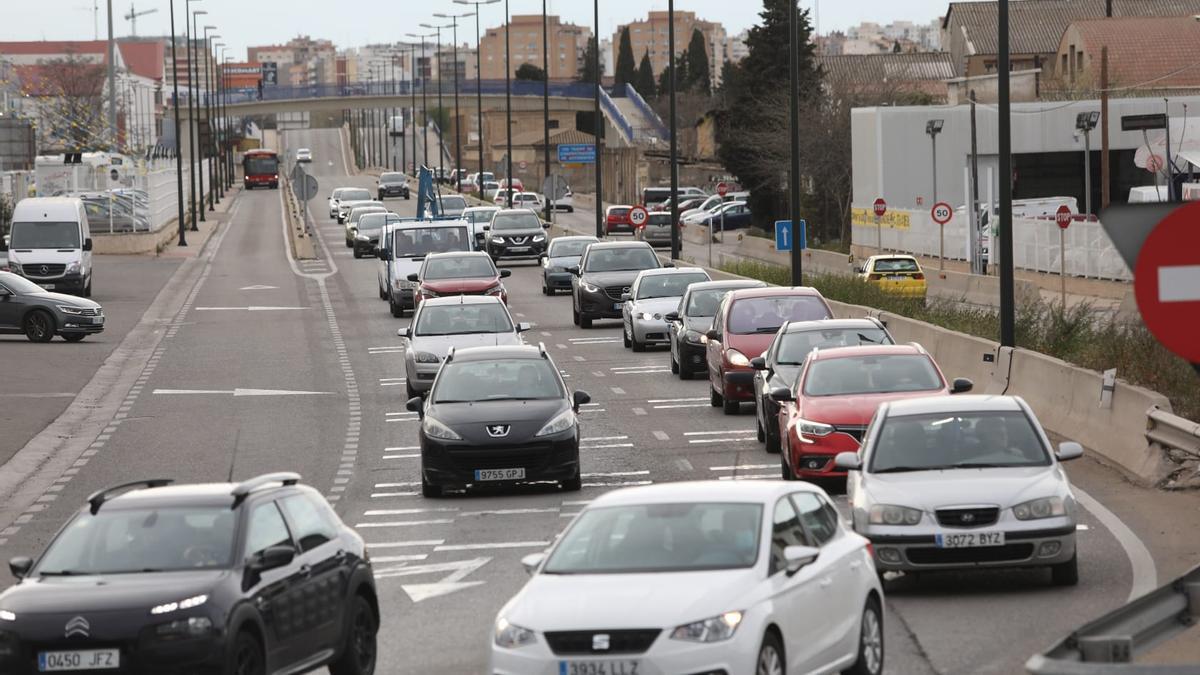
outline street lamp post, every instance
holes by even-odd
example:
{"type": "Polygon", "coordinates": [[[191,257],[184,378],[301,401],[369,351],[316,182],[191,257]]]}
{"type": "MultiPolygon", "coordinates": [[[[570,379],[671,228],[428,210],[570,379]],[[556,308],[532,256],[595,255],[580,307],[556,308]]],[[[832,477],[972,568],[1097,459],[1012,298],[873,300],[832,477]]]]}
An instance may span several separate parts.
{"type": "MultiPolygon", "coordinates": [[[[204,186],[203,163],[204,149],[198,138],[195,143],[196,152],[195,163],[196,182],[199,199],[198,215],[200,223],[206,221],[204,199],[205,191],[204,186]]],[[[193,93],[195,116],[194,134],[199,135],[200,129],[200,102],[199,63],[192,63],[193,59],[189,59],[190,80],[194,79],[193,93]]],[[[199,36],[198,17],[209,13],[205,10],[193,10],[192,15],[192,40],[199,36]]],[[[198,231],[197,219],[193,216],[192,231],[198,231]]],[[[200,47],[196,44],[194,51],[196,61],[200,56],[199,51],[200,47]]]]}
{"type": "Polygon", "coordinates": [[[480,6],[494,4],[501,0],[454,0],[455,4],[472,5],[476,8],[473,13],[476,19],[477,55],[477,66],[476,79],[478,154],[479,163],[477,179],[477,185],[480,199],[484,198],[483,185],[484,159],[483,134],[483,118],[481,88],[482,71],[481,66],[481,57],[482,47],[480,27],[480,6]]]}
{"type": "Polygon", "coordinates": [[[184,18],[186,47],[187,51],[189,125],[188,133],[189,151],[190,205],[191,227],[193,231],[197,230],[197,218],[203,219],[203,212],[202,207],[198,217],[196,205],[198,162],[196,155],[195,131],[197,123],[195,109],[195,97],[196,79],[194,75],[193,36],[190,3],[197,0],[185,0],[185,14],[184,18]]]}
{"type": "Polygon", "coordinates": [[[593,4],[594,36],[595,46],[593,62],[593,70],[595,77],[594,102],[594,147],[595,201],[594,213],[595,219],[595,236],[601,239],[604,235],[604,212],[602,192],[602,148],[603,122],[600,106],[602,79],[599,39],[600,26],[599,21],[599,0],[594,0],[593,4]]]}
{"type": "Polygon", "coordinates": [[[207,31],[217,29],[211,25],[203,26],[205,47],[204,69],[206,86],[205,97],[202,102],[204,107],[206,123],[208,127],[210,144],[206,149],[210,154],[208,171],[209,185],[209,211],[215,211],[216,194],[215,181],[216,172],[215,141],[215,132],[213,122],[212,93],[214,85],[211,66],[212,58],[212,39],[221,37],[217,35],[210,36],[207,31]]]}
{"type": "Polygon", "coordinates": [[[1082,112],[1077,115],[1076,128],[1083,132],[1085,151],[1084,155],[1085,201],[1085,212],[1089,218],[1092,211],[1092,185],[1090,173],[1090,132],[1095,129],[1099,121],[1100,114],[1097,110],[1092,112],[1082,112]]]}
{"type": "MultiPolygon", "coordinates": [[[[546,0],[542,0],[543,54],[543,121],[544,125],[543,144],[543,177],[548,186],[550,175],[549,124],[549,87],[550,71],[547,5],[546,0]]],[[[552,220],[552,196],[543,189],[543,197],[545,204],[545,217],[547,221],[552,220]]]]}
{"type": "MultiPolygon", "coordinates": [[[[438,109],[440,118],[444,109],[442,95],[442,82],[443,76],[440,31],[444,28],[450,28],[452,24],[440,25],[434,25],[422,23],[420,27],[434,29],[436,33],[437,46],[435,54],[438,66],[438,109]]],[[[439,121],[437,142],[439,173],[438,180],[445,180],[444,161],[445,151],[444,138],[444,131],[439,121]]]]}
{"type": "Polygon", "coordinates": [[[505,57],[504,61],[506,92],[506,197],[508,209],[513,208],[513,199],[514,181],[512,173],[512,140],[511,129],[512,125],[511,108],[511,76],[510,23],[509,4],[508,0],[504,0],[505,18],[504,22],[505,32],[505,57]]]}
{"type": "Polygon", "coordinates": [[[174,0],[169,0],[171,40],[173,98],[172,105],[175,125],[174,134],[174,148],[176,167],[178,237],[178,247],[186,247],[186,225],[184,211],[180,125],[178,75],[177,52],[177,37],[175,32],[174,9],[174,0]]]}
{"type": "MultiPolygon", "coordinates": [[[[423,127],[422,138],[423,146],[422,165],[428,165],[428,112],[425,79],[422,77],[422,101],[423,127]]],[[[421,41],[421,55],[424,57],[426,53],[426,48],[425,39],[434,36],[434,34],[420,34],[408,33],[408,37],[419,38],[421,41]]],[[[432,75],[432,61],[430,61],[431,69],[431,77],[432,75]]],[[[414,126],[414,135],[415,133],[415,124],[414,126]]]]}
{"type": "MultiPolygon", "coordinates": [[[[937,165],[936,142],[937,135],[941,132],[944,124],[944,119],[932,119],[927,122],[925,132],[930,136],[932,145],[932,201],[935,206],[938,202],[937,185],[937,165]]],[[[940,262],[938,268],[944,272],[945,266],[944,233],[945,223],[939,223],[940,234],[939,255],[940,262]]]]}
{"type": "Polygon", "coordinates": [[[793,286],[803,286],[801,247],[795,236],[799,231],[800,211],[800,141],[799,118],[799,10],[795,0],[789,0],[789,101],[790,133],[789,210],[792,232],[791,261],[791,282],[793,286]]]}
{"type": "Polygon", "coordinates": [[[417,134],[416,117],[416,91],[417,67],[416,44],[411,45],[410,56],[411,75],[410,82],[410,96],[411,100],[410,111],[410,121],[412,128],[411,141],[412,153],[413,177],[415,178],[417,174],[417,155],[416,138],[417,134]]]}
{"type": "Polygon", "coordinates": [[[455,116],[454,130],[455,138],[455,180],[456,186],[461,192],[462,188],[460,175],[463,170],[461,151],[461,117],[459,107],[459,64],[457,50],[457,19],[473,16],[475,12],[467,12],[462,14],[451,14],[435,13],[434,17],[451,19],[453,46],[454,78],[454,94],[455,116]]]}
{"type": "MultiPolygon", "coordinates": [[[[679,211],[678,207],[679,199],[679,184],[677,153],[676,86],[674,0],[668,0],[668,58],[669,78],[668,83],[669,89],[670,143],[671,185],[671,258],[677,260],[680,256],[680,232],[678,227],[679,211]]],[[[708,235],[711,240],[711,227],[708,235]]],[[[722,240],[724,234],[722,229],[722,240]]]]}
{"type": "Polygon", "coordinates": [[[998,135],[999,175],[998,244],[1000,263],[999,275],[1000,315],[1000,346],[1015,347],[1015,279],[1013,261],[1012,205],[1013,191],[1011,145],[1010,68],[1011,63],[1010,52],[1009,0],[998,0],[998,135]]]}
{"type": "Polygon", "coordinates": [[[224,68],[221,58],[221,53],[225,47],[225,43],[214,43],[213,48],[215,52],[212,69],[216,92],[216,97],[213,103],[214,114],[218,121],[214,137],[214,143],[216,150],[216,182],[218,199],[225,199],[224,153],[221,130],[224,125],[221,112],[220,104],[222,96],[222,83],[223,77],[218,77],[218,73],[223,74],[224,68]]]}

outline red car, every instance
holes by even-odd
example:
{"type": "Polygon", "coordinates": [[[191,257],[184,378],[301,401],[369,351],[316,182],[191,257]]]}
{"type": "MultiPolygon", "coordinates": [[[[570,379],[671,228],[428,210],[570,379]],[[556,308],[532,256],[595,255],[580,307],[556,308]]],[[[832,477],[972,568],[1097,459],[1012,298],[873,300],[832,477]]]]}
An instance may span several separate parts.
{"type": "Polygon", "coordinates": [[[901,399],[955,394],[970,391],[974,384],[968,379],[960,378],[949,384],[933,359],[921,346],[914,343],[903,345],[880,345],[835,348],[815,351],[808,356],[793,388],[779,388],[771,392],[771,397],[781,405],[777,420],[783,451],[781,455],[782,475],[785,480],[844,477],[846,472],[834,470],[834,457],[841,452],[857,452],[868,425],[880,403],[901,399]]]}
{"type": "Polygon", "coordinates": [[[632,207],[628,205],[615,205],[607,207],[605,214],[605,231],[607,235],[616,232],[632,233],[634,230],[633,224],[628,217],[632,207]]]}
{"type": "Polygon", "coordinates": [[[446,296],[465,295],[491,295],[500,297],[507,305],[507,291],[501,280],[511,275],[511,269],[499,270],[486,252],[456,252],[452,253],[438,253],[427,255],[419,271],[409,275],[408,280],[420,283],[415,294],[414,306],[425,299],[446,296]]]}
{"type": "Polygon", "coordinates": [[[712,327],[706,334],[706,359],[711,389],[711,406],[723,406],[725,414],[738,414],[741,402],[754,401],[754,371],[749,361],[767,350],[780,327],[789,322],[833,318],[832,310],[818,291],[808,287],[770,287],[736,290],[725,295],[715,315],[712,327]]]}

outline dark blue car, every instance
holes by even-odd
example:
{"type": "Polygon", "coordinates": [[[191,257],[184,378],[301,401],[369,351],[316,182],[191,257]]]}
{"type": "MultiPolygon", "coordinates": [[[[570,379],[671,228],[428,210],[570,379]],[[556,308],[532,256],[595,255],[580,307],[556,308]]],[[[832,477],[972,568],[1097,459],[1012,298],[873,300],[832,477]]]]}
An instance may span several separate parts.
{"type": "MultiPolygon", "coordinates": [[[[726,230],[750,227],[752,216],[749,206],[744,202],[736,201],[727,203],[723,207],[724,222],[723,226],[726,230]]],[[[721,229],[722,225],[721,221],[722,217],[721,211],[704,219],[700,224],[714,231],[721,229]]]]}

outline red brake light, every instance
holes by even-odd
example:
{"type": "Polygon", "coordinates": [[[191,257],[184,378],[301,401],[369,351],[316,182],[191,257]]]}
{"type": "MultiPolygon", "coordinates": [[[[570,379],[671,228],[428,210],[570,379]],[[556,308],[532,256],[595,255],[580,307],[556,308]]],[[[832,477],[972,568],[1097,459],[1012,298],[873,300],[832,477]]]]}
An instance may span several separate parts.
{"type": "Polygon", "coordinates": [[[871,274],[868,276],[868,280],[875,281],[879,280],[883,277],[882,276],[881,274],[871,274]]]}
{"type": "Polygon", "coordinates": [[[924,280],[925,278],[924,274],[922,273],[916,273],[912,275],[912,278],[916,280],[924,280]]]}
{"type": "Polygon", "coordinates": [[[866,545],[866,549],[868,553],[872,560],[875,558],[875,554],[873,545],[869,540],[866,545]]]}

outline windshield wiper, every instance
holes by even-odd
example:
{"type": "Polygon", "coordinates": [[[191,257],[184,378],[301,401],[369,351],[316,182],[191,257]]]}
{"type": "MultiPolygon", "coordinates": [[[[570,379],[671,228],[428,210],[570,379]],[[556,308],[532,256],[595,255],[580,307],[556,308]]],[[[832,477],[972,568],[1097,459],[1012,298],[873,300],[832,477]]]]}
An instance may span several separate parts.
{"type": "Polygon", "coordinates": [[[983,462],[969,462],[967,463],[960,463],[952,466],[949,468],[962,469],[1000,468],[1007,468],[1020,465],[1008,464],[1002,464],[983,462]]]}
{"type": "Polygon", "coordinates": [[[944,465],[942,466],[895,466],[882,469],[875,469],[870,472],[878,474],[887,473],[912,472],[919,471],[930,471],[951,469],[957,467],[944,465]]]}
{"type": "Polygon", "coordinates": [[[857,336],[860,341],[860,343],[864,342],[874,344],[878,342],[875,340],[873,340],[858,332],[857,336]]]}
{"type": "Polygon", "coordinates": [[[90,574],[84,572],[68,570],[59,570],[57,571],[39,571],[36,573],[40,576],[56,577],[54,576],[77,576],[86,574],[90,574]]]}
{"type": "Polygon", "coordinates": [[[756,334],[769,333],[773,333],[778,331],[781,326],[774,326],[772,327],[764,327],[756,328],[753,332],[756,334]]]}

